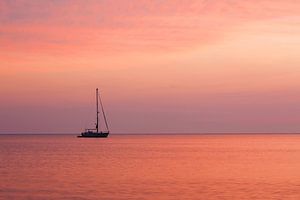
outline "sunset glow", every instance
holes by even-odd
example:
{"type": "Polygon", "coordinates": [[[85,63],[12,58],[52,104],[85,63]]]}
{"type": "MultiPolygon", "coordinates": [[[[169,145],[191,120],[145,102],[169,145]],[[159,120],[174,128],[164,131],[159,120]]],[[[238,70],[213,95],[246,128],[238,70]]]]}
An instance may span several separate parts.
{"type": "Polygon", "coordinates": [[[0,2],[0,111],[0,132],[22,132],[73,133],[91,125],[94,119],[94,89],[99,86],[112,131],[119,133],[172,133],[176,132],[193,133],[234,132],[300,132],[300,2],[295,0],[163,0],[133,0],[129,1],[105,0],[70,1],[66,0],[44,1],[27,0],[13,1],[5,0],[0,2]]]}

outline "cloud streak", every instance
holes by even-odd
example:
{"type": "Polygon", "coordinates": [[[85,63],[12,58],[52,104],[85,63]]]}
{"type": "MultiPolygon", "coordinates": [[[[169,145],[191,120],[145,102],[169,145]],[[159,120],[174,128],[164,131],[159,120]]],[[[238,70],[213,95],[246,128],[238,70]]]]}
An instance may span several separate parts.
{"type": "Polygon", "coordinates": [[[214,1],[181,1],[177,0],[167,1],[94,1],[2,1],[0,20],[2,25],[0,29],[2,48],[15,50],[44,53],[55,51],[62,52],[86,50],[109,51],[140,51],[177,50],[189,48],[198,45],[204,45],[223,39],[228,32],[234,27],[255,20],[262,20],[287,16],[297,16],[300,7],[298,3],[292,0],[284,1],[236,1],[232,0],[214,1]]]}

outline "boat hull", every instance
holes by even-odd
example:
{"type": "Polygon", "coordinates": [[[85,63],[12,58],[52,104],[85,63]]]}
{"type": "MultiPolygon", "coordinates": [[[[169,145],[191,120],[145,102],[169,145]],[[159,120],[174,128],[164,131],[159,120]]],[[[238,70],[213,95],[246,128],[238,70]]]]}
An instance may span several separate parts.
{"type": "Polygon", "coordinates": [[[85,138],[104,138],[108,137],[109,133],[110,132],[82,132],[84,133],[80,133],[82,134],[76,137],[85,138]]]}

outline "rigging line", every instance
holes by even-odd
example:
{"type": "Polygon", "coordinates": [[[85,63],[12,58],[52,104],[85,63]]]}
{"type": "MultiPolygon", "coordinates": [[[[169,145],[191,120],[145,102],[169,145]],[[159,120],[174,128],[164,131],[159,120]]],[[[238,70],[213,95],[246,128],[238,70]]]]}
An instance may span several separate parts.
{"type": "Polygon", "coordinates": [[[99,97],[101,108],[103,115],[106,127],[109,132],[109,129],[106,117],[104,110],[104,109],[100,95],[99,93],[99,97]]]}

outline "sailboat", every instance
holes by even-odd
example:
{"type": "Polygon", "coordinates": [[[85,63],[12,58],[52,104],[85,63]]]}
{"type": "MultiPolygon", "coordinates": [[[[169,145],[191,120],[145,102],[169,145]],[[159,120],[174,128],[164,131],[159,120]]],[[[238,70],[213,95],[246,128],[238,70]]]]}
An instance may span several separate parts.
{"type": "Polygon", "coordinates": [[[85,131],[81,133],[82,134],[76,137],[84,137],[101,138],[106,138],[109,134],[109,129],[106,117],[103,106],[102,101],[99,94],[98,87],[96,90],[96,109],[97,107],[96,114],[96,127],[92,129],[85,129],[85,131]],[[106,128],[106,131],[99,131],[99,101],[100,103],[101,109],[103,116],[106,128]]]}

